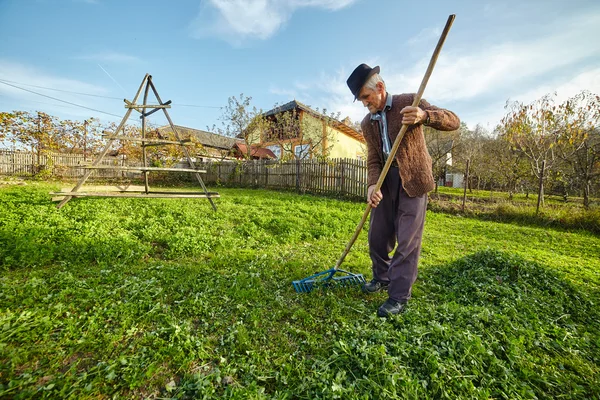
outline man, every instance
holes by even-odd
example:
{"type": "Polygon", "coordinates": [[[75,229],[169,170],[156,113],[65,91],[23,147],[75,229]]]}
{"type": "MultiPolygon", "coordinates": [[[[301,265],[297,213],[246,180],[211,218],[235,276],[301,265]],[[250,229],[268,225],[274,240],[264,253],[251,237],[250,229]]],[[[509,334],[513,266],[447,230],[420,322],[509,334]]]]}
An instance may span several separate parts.
{"type": "Polygon", "coordinates": [[[427,203],[427,193],[435,187],[432,171],[432,162],[424,140],[423,125],[439,130],[450,131],[458,129],[460,124],[459,118],[450,111],[438,108],[421,99],[418,107],[412,107],[414,94],[389,95],[378,66],[372,68],[362,63],[352,73],[346,82],[356,100],[360,100],[369,111],[360,125],[367,144],[367,179],[368,187],[367,202],[372,207],[368,237],[370,255],[372,262],[373,279],[362,287],[364,292],[373,293],[386,289],[389,297],[378,309],[377,316],[384,317],[402,312],[411,296],[411,288],[416,279],[427,203]],[[380,190],[375,191],[376,184],[402,125],[409,125],[380,190]],[[394,253],[389,256],[396,245],[394,253]]]}

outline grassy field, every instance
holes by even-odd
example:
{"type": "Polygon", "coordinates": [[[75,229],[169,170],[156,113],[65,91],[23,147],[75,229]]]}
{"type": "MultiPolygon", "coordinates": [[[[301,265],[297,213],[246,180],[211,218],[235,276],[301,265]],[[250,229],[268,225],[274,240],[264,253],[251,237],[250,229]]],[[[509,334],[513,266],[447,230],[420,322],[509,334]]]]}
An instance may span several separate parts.
{"type": "Polygon", "coordinates": [[[430,193],[430,209],[435,211],[468,216],[486,220],[512,222],[524,225],[539,226],[574,230],[586,230],[600,235],[600,198],[591,198],[588,210],[583,205],[583,199],[571,196],[566,201],[563,197],[552,195],[545,195],[543,204],[536,214],[537,195],[531,195],[527,196],[521,193],[514,194],[511,200],[508,193],[503,192],[478,190],[468,191],[464,210],[462,206],[463,200],[463,189],[440,187],[438,191],[430,193]]]}
{"type": "MultiPolygon", "coordinates": [[[[86,398],[380,399],[600,399],[600,236],[589,231],[499,222],[439,212],[428,212],[419,277],[407,312],[387,320],[375,317],[377,308],[386,294],[368,296],[357,290],[334,290],[298,295],[290,282],[333,266],[364,212],[364,204],[271,191],[220,188],[216,214],[205,200],[74,199],[58,211],[47,193],[61,185],[35,184],[2,187],[0,193],[0,398],[86,398]]],[[[344,262],[344,268],[371,277],[365,230],[344,262]]]]}

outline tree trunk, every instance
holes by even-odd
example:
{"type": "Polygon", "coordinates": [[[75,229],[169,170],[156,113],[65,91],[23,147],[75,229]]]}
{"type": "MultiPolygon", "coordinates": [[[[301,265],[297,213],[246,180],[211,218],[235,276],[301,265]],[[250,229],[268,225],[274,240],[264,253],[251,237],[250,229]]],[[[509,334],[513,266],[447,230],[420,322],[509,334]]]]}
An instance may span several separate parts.
{"type": "Polygon", "coordinates": [[[541,168],[539,182],[538,199],[536,209],[536,216],[539,212],[540,206],[541,203],[543,206],[543,194],[544,196],[543,187],[543,182],[545,167],[546,162],[545,159],[542,163],[542,167],[541,168]]]}
{"type": "Polygon", "coordinates": [[[583,203],[585,208],[588,209],[590,201],[589,200],[590,192],[591,180],[587,178],[586,183],[584,186],[584,196],[583,203]]]}

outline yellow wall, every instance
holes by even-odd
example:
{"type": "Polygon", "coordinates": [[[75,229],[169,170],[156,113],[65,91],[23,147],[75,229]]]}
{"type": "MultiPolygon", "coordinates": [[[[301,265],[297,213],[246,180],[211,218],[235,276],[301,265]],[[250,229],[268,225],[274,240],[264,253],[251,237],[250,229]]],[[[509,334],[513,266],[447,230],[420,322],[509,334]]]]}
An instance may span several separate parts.
{"type": "Polygon", "coordinates": [[[332,145],[329,156],[331,158],[339,158],[366,159],[366,145],[351,137],[333,128],[327,128],[332,132],[328,135],[331,139],[332,145]]]}
{"type": "MultiPolygon", "coordinates": [[[[325,144],[325,150],[329,152],[327,156],[331,158],[345,158],[358,159],[356,158],[366,159],[365,149],[367,148],[359,141],[343,133],[332,127],[327,126],[327,138],[324,143],[318,148],[320,152],[323,152],[322,145],[325,144]]],[[[321,136],[318,140],[321,140],[323,132],[323,121],[307,113],[304,113],[303,118],[303,125],[310,129],[303,131],[306,132],[312,132],[307,136],[305,132],[304,139],[306,140],[316,132],[321,136]]]]}

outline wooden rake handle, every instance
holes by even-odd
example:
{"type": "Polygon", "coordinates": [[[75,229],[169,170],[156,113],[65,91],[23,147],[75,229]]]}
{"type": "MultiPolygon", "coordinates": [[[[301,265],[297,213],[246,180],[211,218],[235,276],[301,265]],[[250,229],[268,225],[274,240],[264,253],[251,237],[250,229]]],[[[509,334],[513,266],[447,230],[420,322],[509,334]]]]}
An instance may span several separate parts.
{"type": "MultiPolygon", "coordinates": [[[[412,107],[418,107],[429,79],[432,73],[440,52],[455,18],[455,13],[449,16],[444,29],[440,37],[437,45],[430,60],[429,64],[418,91],[413,100],[412,107]]],[[[408,128],[408,125],[403,125],[390,151],[390,154],[380,174],[374,190],[376,192],[380,190],[389,169],[394,159],[398,148],[408,128]]],[[[367,219],[371,210],[370,204],[368,204],[358,225],[353,235],[341,256],[338,260],[334,268],[336,270],[340,267],[359,235],[367,219]]]]}

